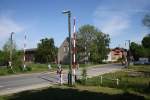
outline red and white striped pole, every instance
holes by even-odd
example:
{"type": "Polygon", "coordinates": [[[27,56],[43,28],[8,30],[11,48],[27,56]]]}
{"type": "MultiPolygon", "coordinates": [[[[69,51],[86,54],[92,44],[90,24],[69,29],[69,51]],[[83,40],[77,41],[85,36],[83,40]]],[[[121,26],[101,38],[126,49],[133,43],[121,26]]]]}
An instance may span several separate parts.
{"type": "Polygon", "coordinates": [[[75,22],[76,20],[74,16],[73,25],[73,74],[75,78],[76,76],[76,23],[75,22]]]}
{"type": "Polygon", "coordinates": [[[25,55],[26,51],[26,35],[25,33],[24,40],[24,56],[23,63],[24,61],[23,70],[27,69],[26,68],[26,63],[25,65],[26,59],[25,55]]]}

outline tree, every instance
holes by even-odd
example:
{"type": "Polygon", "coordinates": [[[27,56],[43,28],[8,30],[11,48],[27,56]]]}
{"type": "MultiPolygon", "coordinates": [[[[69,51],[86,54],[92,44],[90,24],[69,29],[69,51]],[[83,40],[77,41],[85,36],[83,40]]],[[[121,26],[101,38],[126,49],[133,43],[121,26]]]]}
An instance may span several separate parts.
{"type": "MultiPolygon", "coordinates": [[[[148,57],[150,60],[150,34],[149,34],[143,38],[142,41],[142,45],[137,44],[133,42],[131,44],[131,51],[133,55],[135,60],[138,60],[139,57],[148,57]]],[[[145,16],[143,20],[143,24],[149,28],[150,28],[150,14],[149,14],[145,15],[145,16]]]]}
{"type": "Polygon", "coordinates": [[[132,42],[131,45],[130,49],[131,47],[131,53],[133,56],[135,60],[137,60],[141,57],[149,57],[150,55],[150,50],[149,52],[150,49],[146,48],[144,48],[144,46],[137,44],[134,42],[132,42]]]}
{"type": "Polygon", "coordinates": [[[142,41],[142,45],[146,48],[150,48],[150,34],[148,34],[148,35],[144,37],[142,41]]]}
{"type": "Polygon", "coordinates": [[[40,43],[38,43],[38,47],[35,55],[35,62],[45,63],[52,62],[56,59],[57,48],[55,47],[53,38],[47,39],[49,38],[47,38],[39,40],[42,42],[40,43]]]}
{"type": "MultiPolygon", "coordinates": [[[[10,59],[10,54],[11,44],[11,40],[9,40],[11,39],[7,40],[3,47],[3,49],[4,50],[0,51],[0,61],[1,65],[7,65],[8,67],[8,62],[10,59]]],[[[17,51],[16,49],[16,45],[14,39],[12,42],[12,66],[15,67],[21,67],[22,65],[23,53],[22,55],[21,51],[17,51]]]]}
{"type": "Polygon", "coordinates": [[[150,14],[149,14],[145,15],[145,16],[143,20],[143,24],[149,28],[150,28],[150,14]]]}
{"type": "Polygon", "coordinates": [[[4,44],[4,46],[3,46],[3,50],[5,53],[9,54],[12,47],[12,53],[13,55],[16,53],[16,44],[15,43],[14,40],[12,40],[12,44],[11,44],[11,39],[7,40],[6,43],[4,44]],[[11,46],[12,45],[12,46],[11,46]]]}
{"type": "Polygon", "coordinates": [[[5,54],[3,51],[0,51],[0,65],[2,66],[7,65],[8,61],[8,59],[6,59],[5,54]]]}
{"type": "Polygon", "coordinates": [[[13,39],[12,43],[12,48],[11,46],[11,39],[8,39],[5,44],[4,44],[2,53],[3,55],[3,60],[5,63],[9,63],[8,62],[10,59],[10,53],[11,47],[12,49],[12,64],[14,65],[15,60],[14,62],[15,58],[16,60],[16,45],[13,39]]]}
{"type": "MultiPolygon", "coordinates": [[[[100,63],[102,62],[102,60],[107,58],[107,55],[109,51],[108,48],[110,41],[109,35],[105,34],[99,30],[94,26],[90,25],[84,25],[80,27],[78,32],[77,33],[77,46],[79,54],[82,54],[84,59],[86,57],[88,57],[89,58],[91,62],[100,63]]],[[[80,59],[82,59],[81,57],[80,59]]]]}

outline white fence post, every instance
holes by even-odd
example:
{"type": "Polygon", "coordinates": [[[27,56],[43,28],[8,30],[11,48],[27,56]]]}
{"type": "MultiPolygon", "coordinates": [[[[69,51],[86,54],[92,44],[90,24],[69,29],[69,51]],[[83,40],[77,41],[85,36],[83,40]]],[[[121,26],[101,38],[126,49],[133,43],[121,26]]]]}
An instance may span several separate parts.
{"type": "Polygon", "coordinates": [[[102,86],[102,82],[103,78],[104,77],[100,76],[101,80],[101,84],[102,86]]]}
{"type": "Polygon", "coordinates": [[[119,79],[117,77],[116,81],[118,87],[119,84],[119,79]]]}

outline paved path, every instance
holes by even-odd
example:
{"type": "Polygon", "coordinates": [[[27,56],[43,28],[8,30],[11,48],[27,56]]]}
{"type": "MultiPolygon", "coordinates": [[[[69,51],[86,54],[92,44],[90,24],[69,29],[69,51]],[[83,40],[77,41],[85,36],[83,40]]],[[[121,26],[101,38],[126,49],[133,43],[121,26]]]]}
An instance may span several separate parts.
{"type": "MultiPolygon", "coordinates": [[[[58,77],[56,73],[57,72],[45,72],[41,73],[27,74],[25,74],[18,75],[6,76],[0,77],[0,95],[9,94],[9,93],[13,93],[26,90],[39,88],[46,87],[50,86],[54,84],[58,84],[58,77]]],[[[121,65],[117,64],[108,64],[104,65],[98,65],[91,68],[87,68],[88,77],[91,77],[106,73],[116,71],[121,69],[122,67],[121,65]]],[[[67,70],[65,70],[63,76],[63,81],[66,82],[67,82],[67,70]]],[[[78,76],[80,76],[82,69],[79,69],[77,72],[78,76]]]]}

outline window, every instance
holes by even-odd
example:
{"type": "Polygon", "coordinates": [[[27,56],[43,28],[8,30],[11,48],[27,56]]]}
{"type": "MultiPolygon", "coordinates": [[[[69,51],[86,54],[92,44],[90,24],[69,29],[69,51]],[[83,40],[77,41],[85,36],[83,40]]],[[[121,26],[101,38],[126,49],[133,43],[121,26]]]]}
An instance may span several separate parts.
{"type": "Polygon", "coordinates": [[[68,47],[66,46],[64,46],[64,53],[67,53],[68,51],[68,47]]]}

